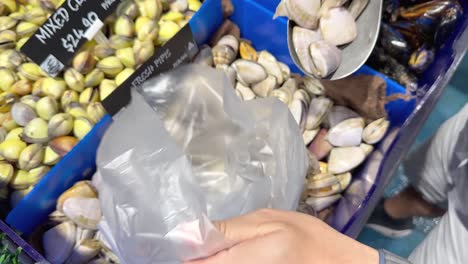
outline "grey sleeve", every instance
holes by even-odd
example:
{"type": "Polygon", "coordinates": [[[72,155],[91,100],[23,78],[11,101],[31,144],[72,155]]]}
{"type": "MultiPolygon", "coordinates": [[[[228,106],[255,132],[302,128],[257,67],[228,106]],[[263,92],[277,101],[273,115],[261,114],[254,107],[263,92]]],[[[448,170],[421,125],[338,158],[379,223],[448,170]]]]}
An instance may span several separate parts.
{"type": "Polygon", "coordinates": [[[379,264],[411,264],[411,262],[406,259],[400,257],[389,252],[385,250],[381,249],[380,251],[379,249],[379,264]]]}

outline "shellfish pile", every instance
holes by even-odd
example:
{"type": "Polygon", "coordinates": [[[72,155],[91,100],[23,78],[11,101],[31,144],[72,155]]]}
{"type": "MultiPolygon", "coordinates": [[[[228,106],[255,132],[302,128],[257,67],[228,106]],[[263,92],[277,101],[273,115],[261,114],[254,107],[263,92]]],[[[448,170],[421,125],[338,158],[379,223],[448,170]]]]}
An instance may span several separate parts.
{"type": "Polygon", "coordinates": [[[49,217],[49,221],[32,235],[32,243],[36,244],[35,238],[41,241],[40,246],[36,248],[43,252],[47,260],[53,264],[59,264],[63,263],[76,264],[92,263],[96,264],[115,263],[119,263],[117,256],[113,254],[108,244],[97,229],[97,225],[102,216],[99,203],[97,190],[90,181],[82,181],[77,183],[59,197],[57,204],[57,210],[52,213],[49,217]]]}
{"type": "Polygon", "coordinates": [[[458,0],[451,0],[415,1],[406,1],[384,0],[384,14],[380,32],[379,40],[373,53],[368,62],[370,66],[385,74],[398,82],[409,90],[414,92],[417,88],[418,77],[431,65],[435,58],[437,50],[445,43],[447,39],[454,30],[456,25],[462,17],[463,13],[463,9],[458,0]]]}
{"type": "Polygon", "coordinates": [[[304,144],[308,147],[311,164],[305,180],[305,191],[300,209],[309,212],[319,212],[334,204],[341,198],[341,194],[351,182],[353,169],[359,166],[374,149],[373,145],[379,142],[385,135],[390,125],[389,121],[384,118],[368,121],[348,107],[337,105],[325,95],[325,89],[319,80],[308,77],[303,77],[291,74],[289,67],[275,58],[269,51],[256,51],[248,40],[239,40],[236,36],[228,34],[221,38],[213,48],[207,46],[203,47],[194,62],[214,67],[224,72],[234,88],[237,95],[244,101],[253,100],[257,98],[275,97],[289,107],[291,113],[303,134],[304,144]]]}
{"type": "Polygon", "coordinates": [[[324,78],[336,71],[341,63],[341,52],[338,47],[349,43],[356,39],[358,32],[355,21],[368,4],[369,0],[352,0],[347,8],[345,6],[349,0],[282,0],[277,8],[275,16],[286,16],[298,25],[293,28],[292,37],[294,49],[303,68],[310,74],[312,74],[318,78],[324,78]]]}
{"type": "Polygon", "coordinates": [[[19,50],[22,46],[47,19],[64,1],[60,0],[1,0],[0,5],[0,204],[6,208],[15,206],[49,170],[79,142],[105,114],[105,110],[100,103],[122,83],[154,53],[155,49],[163,44],[178,32],[201,6],[201,2],[197,0],[124,0],[117,6],[117,11],[106,20],[97,40],[88,42],[74,57],[70,66],[61,74],[55,78],[48,77],[38,65],[28,60],[19,50]]]}

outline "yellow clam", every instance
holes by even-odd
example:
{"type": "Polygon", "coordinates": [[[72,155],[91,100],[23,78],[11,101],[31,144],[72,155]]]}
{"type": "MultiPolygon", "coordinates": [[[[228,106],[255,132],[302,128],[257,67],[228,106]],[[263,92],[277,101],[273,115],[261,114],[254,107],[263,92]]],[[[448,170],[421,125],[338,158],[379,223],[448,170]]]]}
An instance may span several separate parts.
{"type": "Polygon", "coordinates": [[[124,67],[121,62],[117,57],[113,56],[100,60],[96,66],[96,67],[106,74],[106,76],[110,77],[114,77],[123,70],[124,67]]]}
{"type": "Polygon", "coordinates": [[[129,77],[134,73],[134,70],[130,68],[126,68],[116,76],[115,81],[117,86],[119,86],[129,77]]]}
{"type": "Polygon", "coordinates": [[[98,89],[91,88],[87,88],[80,94],[79,98],[79,102],[84,105],[86,105],[92,102],[96,102],[99,101],[99,93],[98,89]]]}
{"type": "MultiPolygon", "coordinates": [[[[95,69],[86,75],[84,84],[86,88],[87,87],[94,87],[99,85],[105,77],[103,72],[99,69],[95,69]]],[[[84,92],[83,90],[82,92],[84,92]]]]}
{"type": "Polygon", "coordinates": [[[10,89],[11,92],[17,95],[22,96],[26,95],[30,93],[31,93],[33,87],[30,81],[28,80],[22,79],[24,80],[19,80],[12,85],[10,89]]]}
{"type": "Polygon", "coordinates": [[[64,76],[64,80],[68,86],[69,87],[73,90],[79,92],[83,91],[85,87],[85,81],[84,77],[80,72],[73,68],[70,68],[65,71],[64,76]]]}
{"type": "Polygon", "coordinates": [[[13,70],[14,70],[22,64],[24,60],[24,57],[17,51],[13,49],[9,49],[1,52],[0,53],[0,68],[3,67],[13,70]]]}
{"type": "Polygon", "coordinates": [[[55,115],[50,119],[48,126],[48,133],[50,138],[54,138],[67,135],[70,134],[73,129],[73,116],[69,114],[64,113],[60,113],[55,115]]]}
{"type": "Polygon", "coordinates": [[[103,59],[107,57],[112,56],[115,54],[115,50],[116,49],[112,48],[106,44],[99,44],[94,47],[94,51],[93,52],[96,57],[100,59],[103,59]]]}
{"type": "Polygon", "coordinates": [[[61,158],[61,156],[60,156],[48,146],[45,149],[44,153],[43,164],[50,166],[52,166],[56,164],[61,158]]]}
{"type": "Polygon", "coordinates": [[[0,163],[0,188],[2,188],[8,185],[10,182],[13,176],[14,172],[14,168],[11,164],[7,163],[0,163]]]}
{"type": "Polygon", "coordinates": [[[48,131],[48,124],[44,119],[40,118],[36,118],[32,120],[28,123],[28,124],[24,129],[23,133],[21,136],[22,140],[23,140],[29,143],[44,143],[48,141],[49,140],[48,131]]]}
{"type": "Polygon", "coordinates": [[[242,41],[241,40],[239,49],[240,55],[241,58],[246,60],[257,61],[258,57],[256,50],[247,42],[246,41],[242,41]]]}
{"type": "Polygon", "coordinates": [[[48,96],[41,98],[36,104],[36,111],[39,117],[40,117],[45,120],[50,120],[51,117],[58,113],[59,109],[59,107],[57,101],[53,98],[49,96],[48,96]]]}
{"type": "Polygon", "coordinates": [[[161,21],[160,24],[160,28],[158,38],[159,43],[163,44],[167,42],[169,40],[180,30],[180,26],[176,23],[172,21],[161,21]]]}
{"type": "Polygon", "coordinates": [[[40,97],[33,95],[26,95],[20,98],[20,102],[21,102],[29,106],[33,109],[37,108],[36,107],[36,104],[40,97]]]}
{"type": "Polygon", "coordinates": [[[80,140],[84,138],[92,128],[94,125],[94,123],[90,120],[84,117],[79,117],[74,120],[73,131],[74,134],[76,138],[77,138],[80,140]]]}
{"type": "Polygon", "coordinates": [[[50,96],[57,100],[61,97],[67,86],[65,82],[66,81],[64,81],[60,79],[49,78],[45,78],[42,82],[42,92],[46,95],[50,96]]]}
{"type": "Polygon", "coordinates": [[[112,80],[106,79],[102,81],[99,87],[99,91],[100,99],[103,100],[113,92],[117,87],[117,86],[114,80],[112,80]]]}
{"type": "Polygon", "coordinates": [[[15,94],[7,92],[5,92],[0,94],[0,111],[1,113],[5,113],[9,112],[12,106],[15,102],[16,101],[16,97],[15,94]]]}
{"type": "Polygon", "coordinates": [[[162,0],[137,0],[136,3],[139,9],[139,11],[141,15],[149,18],[154,20],[158,20],[162,14],[163,8],[161,1],[162,0]]]}
{"type": "Polygon", "coordinates": [[[87,114],[85,108],[78,102],[73,102],[69,104],[66,109],[66,112],[70,114],[75,118],[82,116],[87,117],[87,114]]]}
{"type": "Polygon", "coordinates": [[[62,108],[66,108],[71,102],[78,102],[79,98],[79,96],[77,92],[73,90],[66,90],[63,94],[60,101],[62,108]]]}
{"type": "Polygon", "coordinates": [[[18,21],[8,16],[1,16],[0,19],[0,31],[2,31],[6,30],[11,29],[16,26],[17,22],[18,21]]]}
{"type": "Polygon", "coordinates": [[[78,143],[78,139],[74,137],[68,136],[61,136],[63,137],[58,137],[49,142],[49,147],[56,153],[60,156],[63,157],[70,151],[72,150],[74,146],[78,143]]]}
{"type": "Polygon", "coordinates": [[[26,147],[26,143],[20,140],[6,140],[0,144],[0,155],[9,161],[16,162],[18,159],[21,153],[26,147]]]}
{"type": "Polygon", "coordinates": [[[21,152],[21,153],[18,160],[18,168],[28,171],[37,167],[42,163],[44,155],[44,149],[42,145],[38,144],[32,144],[28,146],[21,152]]]}
{"type": "Polygon", "coordinates": [[[118,17],[115,23],[114,30],[115,34],[127,37],[133,37],[134,33],[134,25],[133,20],[129,17],[125,15],[122,15],[118,17]]]}
{"type": "Polygon", "coordinates": [[[23,128],[22,127],[18,127],[13,129],[6,135],[5,140],[21,140],[20,136],[21,136],[23,132],[23,128]]]}
{"type": "Polygon", "coordinates": [[[132,48],[130,47],[126,48],[117,50],[115,54],[117,58],[121,61],[124,66],[127,67],[131,68],[135,67],[136,63],[135,56],[132,48]]]}
{"type": "Polygon", "coordinates": [[[79,72],[83,74],[86,74],[90,72],[95,67],[96,63],[96,61],[92,53],[88,51],[82,51],[75,56],[73,60],[73,68],[79,72]]]}
{"type": "Polygon", "coordinates": [[[16,32],[19,38],[20,37],[28,37],[32,35],[39,27],[35,24],[30,22],[23,21],[19,23],[16,28],[16,32]]]}
{"type": "Polygon", "coordinates": [[[16,75],[12,70],[5,68],[0,68],[0,89],[6,92],[10,91],[10,89],[17,80],[17,76],[16,75]]]}
{"type": "Polygon", "coordinates": [[[10,131],[18,127],[18,125],[14,120],[12,117],[11,112],[10,114],[9,112],[5,114],[3,121],[1,125],[8,131],[10,131]]]}
{"type": "Polygon", "coordinates": [[[41,68],[36,64],[35,63],[27,62],[19,66],[18,70],[18,74],[26,79],[31,81],[35,81],[39,79],[40,78],[45,76],[45,74],[41,68]]]}
{"type": "Polygon", "coordinates": [[[105,116],[106,112],[104,108],[101,103],[97,102],[92,102],[94,103],[90,103],[87,107],[87,113],[91,121],[97,124],[101,119],[105,116]]]}
{"type": "Polygon", "coordinates": [[[19,102],[18,102],[13,105],[13,106],[10,113],[11,113],[12,117],[17,124],[21,126],[25,126],[32,120],[37,117],[36,113],[33,108],[23,103],[19,102]]]}
{"type": "Polygon", "coordinates": [[[154,54],[155,50],[154,44],[149,40],[145,41],[135,41],[135,46],[134,44],[133,49],[137,65],[140,65],[147,61],[150,57],[154,54]]]}
{"type": "Polygon", "coordinates": [[[135,25],[138,40],[142,41],[149,40],[153,41],[157,39],[159,32],[159,25],[156,23],[157,22],[146,17],[139,17],[136,22],[135,25]]]}

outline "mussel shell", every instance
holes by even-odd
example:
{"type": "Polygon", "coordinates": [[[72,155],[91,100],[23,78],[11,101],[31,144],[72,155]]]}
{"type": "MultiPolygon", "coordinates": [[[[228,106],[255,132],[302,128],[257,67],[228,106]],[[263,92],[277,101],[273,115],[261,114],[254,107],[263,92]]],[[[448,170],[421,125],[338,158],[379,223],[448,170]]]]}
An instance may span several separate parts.
{"type": "Polygon", "coordinates": [[[433,49],[429,48],[426,47],[428,46],[422,46],[422,47],[418,49],[412,53],[408,62],[408,66],[409,65],[411,69],[418,73],[422,73],[423,72],[431,65],[435,58],[435,53],[433,49]]]}
{"type": "Polygon", "coordinates": [[[411,48],[406,40],[400,32],[388,24],[383,22],[382,21],[381,28],[381,33],[379,40],[381,45],[385,50],[389,54],[400,60],[400,62],[407,62],[410,56],[411,48]]]}
{"type": "Polygon", "coordinates": [[[446,41],[448,37],[454,30],[456,25],[461,18],[463,13],[461,6],[457,4],[452,4],[444,11],[440,18],[440,21],[435,33],[434,40],[434,47],[440,47],[446,41]]]}

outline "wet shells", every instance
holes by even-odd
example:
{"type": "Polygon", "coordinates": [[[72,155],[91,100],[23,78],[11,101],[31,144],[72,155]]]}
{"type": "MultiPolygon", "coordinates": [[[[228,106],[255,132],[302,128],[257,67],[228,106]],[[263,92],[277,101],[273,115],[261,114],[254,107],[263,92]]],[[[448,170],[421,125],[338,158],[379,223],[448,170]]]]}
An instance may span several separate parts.
{"type": "Polygon", "coordinates": [[[307,116],[307,106],[301,100],[295,99],[294,98],[289,105],[289,109],[291,113],[301,130],[302,132],[305,128],[305,124],[307,116]]]}
{"type": "Polygon", "coordinates": [[[323,39],[320,31],[314,31],[295,26],[293,29],[293,36],[292,34],[294,48],[302,66],[307,72],[311,73],[315,72],[315,67],[313,63],[312,59],[310,55],[310,45],[315,42],[323,39]]]}
{"type": "Polygon", "coordinates": [[[327,208],[335,203],[341,199],[343,197],[339,194],[335,194],[337,195],[334,195],[326,197],[311,197],[306,200],[306,204],[310,206],[316,211],[318,212],[323,210],[323,209],[327,208]]]}
{"type": "Polygon", "coordinates": [[[324,89],[324,87],[318,79],[310,77],[308,77],[308,76],[303,79],[305,91],[306,89],[310,94],[319,96],[324,94],[325,87],[324,89]]]}
{"type": "Polygon", "coordinates": [[[28,146],[21,152],[21,153],[18,160],[18,167],[21,169],[29,171],[30,170],[35,168],[39,166],[43,160],[44,154],[44,148],[39,144],[32,144],[28,146]]]}
{"type": "Polygon", "coordinates": [[[23,133],[21,137],[25,142],[32,143],[44,143],[48,141],[49,140],[48,129],[48,124],[44,119],[38,118],[34,118],[36,119],[31,120],[24,129],[23,133]]]}
{"type": "Polygon", "coordinates": [[[264,80],[254,85],[253,85],[252,89],[253,91],[257,96],[265,98],[266,97],[270,94],[270,92],[274,90],[277,86],[277,82],[275,77],[270,75],[268,75],[268,77],[264,80]]]}
{"type": "Polygon", "coordinates": [[[225,35],[218,41],[217,45],[222,45],[230,47],[234,52],[236,54],[238,53],[239,49],[239,41],[235,36],[231,35],[225,35]]]}
{"type": "Polygon", "coordinates": [[[33,108],[23,103],[19,102],[17,102],[12,106],[11,113],[13,119],[17,124],[21,126],[25,126],[32,120],[37,117],[36,113],[33,108]]]}
{"type": "Polygon", "coordinates": [[[340,147],[347,147],[358,146],[361,142],[364,127],[365,123],[363,118],[354,118],[348,119],[343,121],[337,125],[331,128],[328,135],[328,140],[333,146],[340,147]]]}
{"type": "Polygon", "coordinates": [[[307,146],[314,140],[317,135],[319,131],[319,129],[316,129],[312,130],[305,130],[303,133],[303,139],[306,146],[307,146]]]}
{"type": "Polygon", "coordinates": [[[58,225],[44,233],[42,244],[45,252],[45,256],[47,260],[54,264],[64,263],[71,254],[75,244],[76,228],[74,224],[70,222],[65,222],[58,225]]]}
{"type": "Polygon", "coordinates": [[[384,136],[388,130],[390,123],[389,121],[383,118],[376,120],[369,124],[364,130],[362,137],[365,142],[369,144],[375,144],[379,142],[384,136]]]}
{"type": "Polygon", "coordinates": [[[362,148],[358,147],[345,147],[341,148],[333,148],[331,151],[328,162],[329,168],[328,167],[329,172],[335,174],[339,174],[344,173],[350,171],[360,165],[366,158],[366,154],[362,148]]]}
{"type": "Polygon", "coordinates": [[[321,129],[318,133],[315,138],[309,146],[308,148],[309,152],[313,154],[319,161],[325,159],[331,151],[333,147],[328,141],[327,138],[326,140],[328,131],[325,129],[321,129]]]}
{"type": "Polygon", "coordinates": [[[273,55],[266,51],[261,51],[258,56],[258,58],[257,62],[261,65],[262,65],[269,75],[271,75],[275,77],[278,85],[282,85],[284,81],[283,74],[279,65],[276,59],[273,55]]]}
{"type": "Polygon", "coordinates": [[[326,124],[330,127],[334,127],[343,121],[348,119],[360,117],[359,116],[358,114],[347,107],[343,106],[334,106],[331,110],[327,116],[326,120],[326,124]]]}
{"type": "Polygon", "coordinates": [[[236,54],[232,48],[228,46],[224,45],[217,45],[212,49],[213,61],[215,65],[225,64],[229,65],[230,64],[235,60],[236,56],[236,54]]]}
{"type": "Polygon", "coordinates": [[[324,39],[325,40],[336,46],[343,45],[352,42],[357,36],[357,28],[356,23],[353,16],[352,16],[347,9],[340,7],[329,9],[329,12],[320,19],[320,30],[324,39]]]}
{"type": "Polygon", "coordinates": [[[268,75],[264,68],[259,64],[255,62],[241,59],[234,62],[232,66],[233,66],[237,73],[237,78],[239,82],[246,86],[250,86],[254,84],[258,83],[266,79],[268,75]]]}
{"type": "Polygon", "coordinates": [[[310,45],[310,55],[315,69],[312,73],[319,77],[323,78],[327,76],[336,71],[341,63],[341,51],[337,47],[330,43],[326,41],[321,40],[316,42],[315,42],[310,45]]]}
{"type": "Polygon", "coordinates": [[[99,200],[95,198],[72,197],[64,201],[63,207],[63,211],[65,215],[69,218],[76,224],[81,227],[89,229],[97,229],[97,225],[101,218],[101,212],[99,204],[99,200]]]}
{"type": "Polygon", "coordinates": [[[63,212],[63,205],[66,200],[72,197],[93,198],[97,198],[97,191],[92,184],[88,181],[81,181],[79,182],[78,182],[66,191],[58,198],[57,205],[57,211],[63,212]]]}
{"type": "Polygon", "coordinates": [[[333,102],[329,99],[325,97],[320,97],[312,99],[309,109],[306,126],[306,129],[310,130],[319,127],[322,122],[330,110],[333,105],[333,102]]]}
{"type": "Polygon", "coordinates": [[[281,16],[286,16],[288,17],[302,27],[312,29],[316,28],[318,23],[320,6],[321,2],[320,0],[283,0],[278,6],[274,17],[281,16]]]}
{"type": "Polygon", "coordinates": [[[0,188],[2,188],[8,185],[12,178],[14,173],[14,169],[12,165],[7,163],[0,163],[0,188]]]}
{"type": "Polygon", "coordinates": [[[291,102],[292,98],[292,94],[290,90],[289,89],[281,88],[280,89],[276,89],[270,92],[269,96],[271,97],[275,97],[279,100],[285,104],[289,104],[291,102]]]}

